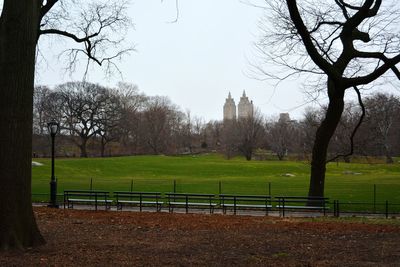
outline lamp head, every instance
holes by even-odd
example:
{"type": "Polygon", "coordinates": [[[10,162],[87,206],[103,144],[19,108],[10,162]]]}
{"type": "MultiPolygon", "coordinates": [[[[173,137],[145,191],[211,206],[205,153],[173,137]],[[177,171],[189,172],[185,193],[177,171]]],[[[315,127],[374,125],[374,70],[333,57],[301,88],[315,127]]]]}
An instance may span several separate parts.
{"type": "Polygon", "coordinates": [[[59,123],[57,122],[53,119],[50,123],[49,121],[47,125],[48,126],[48,130],[50,134],[50,135],[54,136],[58,133],[59,129],[59,123]]]}

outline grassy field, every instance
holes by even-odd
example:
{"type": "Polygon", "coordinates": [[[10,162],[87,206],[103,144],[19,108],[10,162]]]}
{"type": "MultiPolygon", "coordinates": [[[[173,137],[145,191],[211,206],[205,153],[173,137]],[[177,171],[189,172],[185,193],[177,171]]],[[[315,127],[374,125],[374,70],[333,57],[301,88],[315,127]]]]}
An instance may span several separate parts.
{"type": "MultiPolygon", "coordinates": [[[[289,161],[249,161],[239,158],[228,160],[219,155],[208,155],[169,157],[165,156],[142,156],[103,158],[75,159],[56,159],[56,174],[58,181],[58,193],[66,189],[90,189],[91,179],[93,189],[113,191],[122,190],[130,190],[133,182],[133,191],[150,191],[173,192],[175,180],[176,192],[219,193],[221,183],[221,193],[256,194],[269,194],[270,189],[273,196],[282,195],[307,195],[310,167],[308,163],[289,161]]],[[[326,196],[332,199],[338,199],[343,202],[352,201],[372,202],[374,198],[374,185],[376,185],[376,202],[389,201],[393,203],[400,203],[400,162],[393,164],[362,164],[330,163],[327,170],[326,181],[326,196]]],[[[47,194],[49,190],[50,170],[50,159],[34,159],[45,165],[33,167],[33,173],[32,190],[33,194],[47,194]]]]}

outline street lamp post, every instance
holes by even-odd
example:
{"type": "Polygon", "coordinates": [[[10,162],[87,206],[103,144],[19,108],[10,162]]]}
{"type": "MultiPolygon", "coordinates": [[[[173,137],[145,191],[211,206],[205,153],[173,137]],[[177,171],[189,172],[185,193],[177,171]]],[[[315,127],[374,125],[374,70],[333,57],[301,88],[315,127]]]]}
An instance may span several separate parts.
{"type": "Polygon", "coordinates": [[[57,183],[56,178],[54,173],[55,143],[55,137],[59,130],[59,123],[54,120],[53,120],[47,124],[49,133],[50,133],[52,145],[51,150],[52,163],[51,164],[51,171],[50,192],[50,202],[48,206],[49,207],[53,208],[57,208],[60,206],[58,206],[56,198],[57,194],[57,183]]]}

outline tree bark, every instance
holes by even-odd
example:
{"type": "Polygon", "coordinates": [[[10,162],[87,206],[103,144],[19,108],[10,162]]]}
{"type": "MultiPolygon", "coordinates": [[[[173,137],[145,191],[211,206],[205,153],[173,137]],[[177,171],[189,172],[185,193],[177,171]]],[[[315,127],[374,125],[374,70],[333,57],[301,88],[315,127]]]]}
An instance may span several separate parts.
{"type": "Polygon", "coordinates": [[[0,140],[0,250],[19,249],[43,244],[44,240],[40,233],[36,223],[31,204],[31,175],[32,131],[34,77],[35,57],[40,7],[40,1],[24,0],[5,0],[0,20],[0,127],[1,131],[0,140]]]}
{"type": "Polygon", "coordinates": [[[106,145],[102,139],[101,144],[101,157],[105,157],[105,147],[106,145]]]}
{"type": "Polygon", "coordinates": [[[252,157],[252,152],[248,151],[246,154],[246,156],[245,156],[247,161],[251,161],[252,157]]]}
{"type": "Polygon", "coordinates": [[[332,80],[328,80],[328,85],[329,105],[324,119],[317,130],[312,152],[311,173],[309,191],[308,195],[311,196],[324,197],[324,189],[326,165],[327,153],[329,143],[340,120],[344,107],[344,88],[337,87],[332,80]]]}
{"type": "Polygon", "coordinates": [[[394,161],[391,155],[389,146],[387,145],[388,141],[385,146],[384,145],[385,151],[386,163],[389,164],[393,164],[394,162],[394,161]]]}
{"type": "Polygon", "coordinates": [[[81,143],[82,144],[78,145],[80,149],[80,157],[86,158],[88,157],[87,150],[87,143],[88,139],[84,138],[81,138],[81,143]]]}

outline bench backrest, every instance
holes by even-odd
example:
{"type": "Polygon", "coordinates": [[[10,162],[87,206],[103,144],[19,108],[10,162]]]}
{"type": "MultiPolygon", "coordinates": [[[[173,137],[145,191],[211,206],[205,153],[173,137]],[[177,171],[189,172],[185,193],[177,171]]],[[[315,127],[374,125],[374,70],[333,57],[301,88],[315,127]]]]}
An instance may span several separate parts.
{"type": "Polygon", "coordinates": [[[168,201],[184,200],[186,201],[187,200],[206,201],[210,201],[215,200],[215,195],[213,194],[206,194],[188,193],[167,193],[165,194],[168,201]]]}
{"type": "Polygon", "coordinates": [[[120,199],[160,199],[161,197],[161,192],[148,192],[130,191],[116,191],[112,193],[114,194],[113,195],[117,200],[120,199]]]}
{"type": "Polygon", "coordinates": [[[276,200],[277,198],[278,203],[282,203],[306,204],[309,206],[325,206],[328,202],[329,204],[329,198],[323,197],[318,197],[298,196],[275,196],[276,200]]]}
{"type": "Polygon", "coordinates": [[[71,197],[90,198],[105,198],[105,199],[109,198],[109,193],[108,191],[94,190],[64,190],[64,199],[71,197]]]}
{"type": "Polygon", "coordinates": [[[243,203],[248,203],[246,202],[253,203],[257,202],[260,203],[267,203],[271,202],[271,196],[267,195],[245,195],[225,194],[220,194],[219,197],[222,203],[230,202],[243,203]]]}

